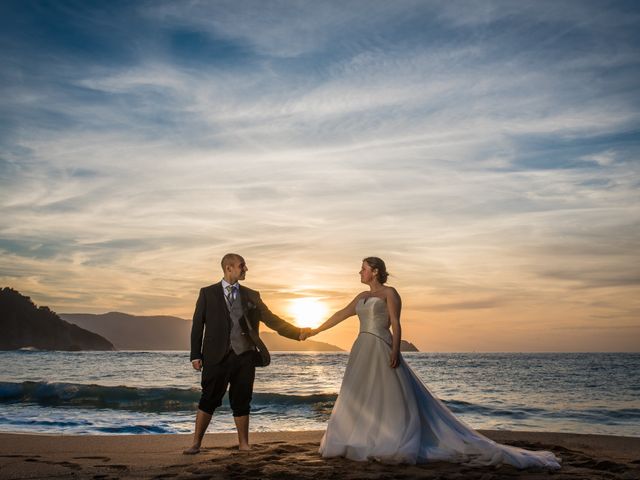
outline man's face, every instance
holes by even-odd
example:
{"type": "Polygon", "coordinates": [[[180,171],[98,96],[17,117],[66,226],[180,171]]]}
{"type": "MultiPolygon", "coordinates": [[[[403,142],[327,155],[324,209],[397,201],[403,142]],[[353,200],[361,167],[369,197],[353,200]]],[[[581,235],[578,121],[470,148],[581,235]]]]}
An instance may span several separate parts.
{"type": "Polygon", "coordinates": [[[245,280],[245,274],[248,270],[246,263],[243,258],[235,261],[227,267],[229,276],[234,281],[230,283],[235,283],[235,281],[241,280],[245,280]]]}

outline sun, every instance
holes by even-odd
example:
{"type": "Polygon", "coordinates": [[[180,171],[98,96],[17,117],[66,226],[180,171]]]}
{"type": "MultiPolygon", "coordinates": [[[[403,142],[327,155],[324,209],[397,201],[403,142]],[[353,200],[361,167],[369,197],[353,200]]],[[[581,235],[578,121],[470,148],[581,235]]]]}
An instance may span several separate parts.
{"type": "Polygon", "coordinates": [[[317,298],[309,297],[305,298],[298,298],[290,300],[289,309],[290,314],[294,317],[296,325],[300,327],[305,327],[314,328],[322,324],[327,318],[327,314],[328,310],[326,305],[317,298]]]}

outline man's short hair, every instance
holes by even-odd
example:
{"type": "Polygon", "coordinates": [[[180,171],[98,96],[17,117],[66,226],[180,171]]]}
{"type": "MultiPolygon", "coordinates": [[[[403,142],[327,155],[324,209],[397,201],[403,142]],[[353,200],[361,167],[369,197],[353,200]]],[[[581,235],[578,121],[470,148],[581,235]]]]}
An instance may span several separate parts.
{"type": "Polygon", "coordinates": [[[243,257],[237,254],[233,253],[228,253],[223,256],[223,257],[221,261],[221,266],[223,271],[225,271],[227,265],[231,265],[237,262],[241,262],[244,261],[243,257]]]}

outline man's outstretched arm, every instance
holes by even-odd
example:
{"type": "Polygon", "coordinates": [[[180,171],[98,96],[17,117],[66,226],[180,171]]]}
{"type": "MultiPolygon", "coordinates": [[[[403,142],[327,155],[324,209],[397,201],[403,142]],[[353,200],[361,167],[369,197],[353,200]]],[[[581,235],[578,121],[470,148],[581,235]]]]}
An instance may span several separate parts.
{"type": "Polygon", "coordinates": [[[304,337],[303,332],[308,329],[302,329],[287,322],[271,312],[261,299],[259,294],[256,295],[256,306],[259,310],[261,321],[280,335],[295,340],[300,340],[304,337]]]}

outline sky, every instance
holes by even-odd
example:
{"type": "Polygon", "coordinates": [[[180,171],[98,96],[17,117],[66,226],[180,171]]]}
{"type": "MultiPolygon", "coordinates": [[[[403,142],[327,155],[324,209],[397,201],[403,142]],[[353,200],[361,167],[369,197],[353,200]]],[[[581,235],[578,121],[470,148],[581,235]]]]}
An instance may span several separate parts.
{"type": "MultiPolygon", "coordinates": [[[[120,311],[140,315],[167,314],[190,320],[199,289],[221,279],[220,258],[229,251],[244,255],[249,268],[245,285],[259,290],[270,309],[291,321],[295,299],[317,299],[331,314],[364,289],[358,274],[363,257],[378,256],[387,262],[390,284],[402,295],[402,336],[424,351],[640,351],[640,4],[635,1],[269,1],[4,1],[0,5],[0,286],[9,286],[60,313],[120,311]]],[[[349,348],[359,331],[355,316],[313,339],[349,348]]]]}

